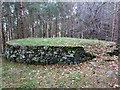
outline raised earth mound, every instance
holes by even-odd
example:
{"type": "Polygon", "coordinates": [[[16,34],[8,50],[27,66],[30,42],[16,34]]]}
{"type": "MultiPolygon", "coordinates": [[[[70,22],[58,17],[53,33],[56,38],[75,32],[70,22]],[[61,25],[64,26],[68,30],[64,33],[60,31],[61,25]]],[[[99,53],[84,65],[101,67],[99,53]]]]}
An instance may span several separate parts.
{"type": "Polygon", "coordinates": [[[94,40],[90,40],[74,38],[24,38],[26,39],[21,39],[13,40],[6,42],[6,50],[5,52],[6,58],[12,61],[14,61],[24,63],[45,64],[43,65],[50,64],[77,64],[84,61],[89,60],[90,60],[96,56],[89,54],[91,53],[86,53],[83,47],[83,44],[86,43],[90,43],[94,42],[94,40]]]}

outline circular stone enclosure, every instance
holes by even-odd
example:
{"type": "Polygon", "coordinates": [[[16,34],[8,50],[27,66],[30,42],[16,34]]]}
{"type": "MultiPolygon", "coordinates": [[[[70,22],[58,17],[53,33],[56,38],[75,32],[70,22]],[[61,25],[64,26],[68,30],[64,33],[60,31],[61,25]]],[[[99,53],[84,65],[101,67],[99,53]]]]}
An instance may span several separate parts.
{"type": "Polygon", "coordinates": [[[41,45],[29,45],[21,44],[10,42],[8,43],[7,41],[6,45],[6,49],[5,54],[6,58],[12,61],[24,63],[28,63],[43,64],[43,65],[50,64],[78,64],[81,62],[94,58],[94,55],[88,54],[90,53],[85,53],[85,51],[83,47],[79,46],[53,46],[43,45],[45,46],[41,45]]]}

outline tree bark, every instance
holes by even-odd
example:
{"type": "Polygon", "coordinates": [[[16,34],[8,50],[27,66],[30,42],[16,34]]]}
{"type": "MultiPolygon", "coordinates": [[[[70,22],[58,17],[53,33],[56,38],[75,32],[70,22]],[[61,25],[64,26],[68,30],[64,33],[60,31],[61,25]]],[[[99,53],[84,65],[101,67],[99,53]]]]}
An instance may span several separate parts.
{"type": "MultiPolygon", "coordinates": [[[[55,34],[54,32],[56,38],[57,36],[58,38],[58,17],[56,15],[55,27],[55,34]]],[[[53,35],[53,34],[52,33],[52,35],[53,35]]]]}
{"type": "MultiPolygon", "coordinates": [[[[117,46],[120,53],[120,25],[118,25],[118,35],[117,42],[117,46]]],[[[120,24],[120,3],[119,1],[119,6],[118,19],[118,24],[120,24]]]]}
{"type": "Polygon", "coordinates": [[[2,4],[0,0],[0,51],[2,54],[3,50],[3,42],[2,31],[3,33],[2,29],[2,25],[1,21],[2,17],[2,4]]]}
{"type": "Polygon", "coordinates": [[[21,29],[21,33],[20,38],[24,38],[24,32],[23,21],[23,17],[22,12],[23,14],[23,9],[22,0],[20,2],[20,21],[21,29]]]}
{"type": "Polygon", "coordinates": [[[5,35],[3,27],[2,18],[2,2],[0,0],[0,53],[3,53],[4,55],[5,49],[5,35]]]}
{"type": "Polygon", "coordinates": [[[114,2],[114,12],[113,19],[112,32],[112,36],[111,41],[115,41],[115,25],[117,12],[116,9],[117,11],[117,2],[114,2]]]}

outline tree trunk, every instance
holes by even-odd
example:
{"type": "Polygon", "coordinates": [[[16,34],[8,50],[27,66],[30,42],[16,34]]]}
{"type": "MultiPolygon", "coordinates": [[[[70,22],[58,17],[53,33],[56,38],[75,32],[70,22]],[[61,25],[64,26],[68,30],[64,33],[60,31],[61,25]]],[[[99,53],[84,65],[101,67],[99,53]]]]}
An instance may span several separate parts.
{"type": "Polygon", "coordinates": [[[3,33],[1,20],[2,18],[2,4],[0,0],[0,53],[4,52],[3,51],[3,36],[2,38],[3,34],[2,36],[3,33]]]}
{"type": "Polygon", "coordinates": [[[48,23],[44,22],[43,27],[43,37],[47,37],[47,31],[46,33],[47,24],[48,23]]]}
{"type": "Polygon", "coordinates": [[[34,23],[32,23],[32,37],[34,37],[34,32],[35,34],[34,30],[35,32],[34,27],[34,23]]]}
{"type": "Polygon", "coordinates": [[[73,10],[73,2],[71,2],[71,22],[72,28],[71,33],[71,37],[74,37],[74,23],[73,10]]]}
{"type": "Polygon", "coordinates": [[[117,13],[116,9],[117,11],[117,2],[114,2],[114,12],[113,19],[112,32],[112,36],[111,41],[115,41],[115,25],[117,13]]]}
{"type": "Polygon", "coordinates": [[[15,26],[15,32],[14,30],[15,35],[15,39],[19,39],[21,36],[21,31],[20,24],[20,20],[19,16],[20,12],[19,6],[20,6],[19,2],[16,2],[15,5],[15,16],[17,23],[15,26]]]}
{"type": "Polygon", "coordinates": [[[21,28],[21,33],[20,38],[24,38],[24,33],[23,20],[23,15],[22,14],[23,12],[22,8],[23,10],[22,2],[21,0],[20,5],[20,26],[21,24],[20,28],[21,26],[20,30],[21,28]]]}
{"type": "MultiPolygon", "coordinates": [[[[119,50],[120,53],[120,25],[118,25],[118,37],[117,42],[117,46],[119,50]]],[[[119,6],[118,19],[118,24],[120,24],[120,3],[119,1],[119,6]]]]}
{"type": "Polygon", "coordinates": [[[5,50],[5,40],[6,42],[5,38],[6,39],[4,30],[3,25],[2,23],[2,49],[3,47],[2,51],[4,54],[5,50]]]}
{"type": "Polygon", "coordinates": [[[39,29],[38,37],[42,37],[42,23],[40,15],[38,15],[38,23],[39,21],[38,25],[39,29]]]}
{"type": "Polygon", "coordinates": [[[8,3],[8,25],[9,35],[9,39],[10,41],[13,37],[12,36],[12,23],[11,12],[10,7],[10,3],[8,3]]]}
{"type": "MultiPolygon", "coordinates": [[[[55,26],[55,34],[54,32],[56,38],[57,36],[58,38],[58,17],[56,15],[55,26]]],[[[52,33],[52,35],[53,35],[53,34],[52,33]]]]}
{"type": "Polygon", "coordinates": [[[62,17],[61,21],[62,27],[61,33],[61,37],[64,37],[65,35],[65,12],[64,7],[64,3],[62,3],[62,7],[61,11],[62,17]]]}

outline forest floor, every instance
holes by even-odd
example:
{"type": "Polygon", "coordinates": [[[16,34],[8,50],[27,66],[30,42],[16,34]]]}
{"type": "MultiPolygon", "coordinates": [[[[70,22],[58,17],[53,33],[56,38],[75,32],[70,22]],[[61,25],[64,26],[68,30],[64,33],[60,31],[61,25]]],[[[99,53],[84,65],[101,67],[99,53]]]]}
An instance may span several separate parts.
{"type": "Polygon", "coordinates": [[[1,58],[0,58],[2,61],[2,88],[44,88],[114,88],[119,87],[118,82],[118,75],[119,77],[118,68],[118,56],[113,55],[113,57],[106,53],[114,50],[116,46],[117,45],[113,42],[103,42],[105,43],[100,43],[84,44],[84,48],[86,52],[89,52],[97,56],[94,59],[74,65],[57,65],[59,64],[51,65],[45,65],[47,66],[38,65],[22,64],[8,61],[8,60],[1,58]]]}

